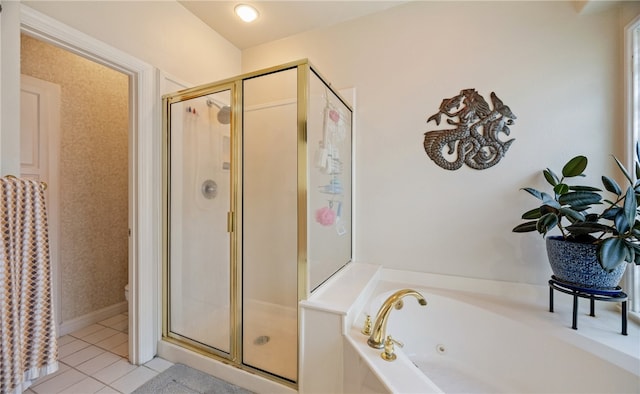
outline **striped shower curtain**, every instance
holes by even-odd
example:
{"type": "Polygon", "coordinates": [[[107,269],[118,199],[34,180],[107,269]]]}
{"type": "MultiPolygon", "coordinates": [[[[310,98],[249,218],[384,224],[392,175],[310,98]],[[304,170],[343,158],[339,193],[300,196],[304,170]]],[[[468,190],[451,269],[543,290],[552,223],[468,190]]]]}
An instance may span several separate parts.
{"type": "Polygon", "coordinates": [[[30,385],[30,381],[57,370],[57,345],[53,315],[52,294],[47,221],[44,190],[40,182],[12,177],[0,178],[1,193],[0,198],[0,393],[14,393],[19,394],[30,385]]]}

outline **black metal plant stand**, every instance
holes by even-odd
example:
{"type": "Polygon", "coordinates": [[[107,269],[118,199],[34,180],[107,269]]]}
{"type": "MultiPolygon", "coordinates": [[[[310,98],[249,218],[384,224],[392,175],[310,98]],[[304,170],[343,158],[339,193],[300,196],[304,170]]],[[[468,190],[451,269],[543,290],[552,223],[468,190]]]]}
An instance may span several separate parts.
{"type": "Polygon", "coordinates": [[[595,312],[594,307],[595,301],[618,302],[622,302],[622,335],[627,335],[627,294],[622,291],[620,286],[610,290],[606,289],[594,289],[584,288],[558,280],[555,276],[552,276],[548,283],[550,288],[549,295],[549,311],[554,313],[554,296],[553,291],[554,289],[573,296],[573,315],[572,328],[577,330],[578,297],[585,298],[590,300],[590,312],[589,316],[595,316],[595,312]]]}

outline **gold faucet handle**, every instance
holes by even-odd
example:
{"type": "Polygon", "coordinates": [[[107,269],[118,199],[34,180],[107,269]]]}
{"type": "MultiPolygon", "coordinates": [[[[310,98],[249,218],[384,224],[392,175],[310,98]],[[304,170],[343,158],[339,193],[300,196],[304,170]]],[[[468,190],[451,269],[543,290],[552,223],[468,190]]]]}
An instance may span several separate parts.
{"type": "Polygon", "coordinates": [[[361,331],[364,335],[369,335],[371,334],[371,330],[372,324],[370,315],[367,314],[365,320],[364,325],[361,331]]]}
{"type": "Polygon", "coordinates": [[[405,347],[403,343],[394,339],[389,335],[385,341],[384,346],[384,351],[381,355],[382,358],[387,361],[394,361],[396,358],[394,346],[394,344],[396,344],[401,347],[405,347]]]}
{"type": "Polygon", "coordinates": [[[404,347],[404,343],[401,342],[391,337],[391,335],[388,335],[386,340],[385,345],[387,342],[391,342],[391,346],[393,346],[394,342],[397,345],[402,348],[404,347]]]}

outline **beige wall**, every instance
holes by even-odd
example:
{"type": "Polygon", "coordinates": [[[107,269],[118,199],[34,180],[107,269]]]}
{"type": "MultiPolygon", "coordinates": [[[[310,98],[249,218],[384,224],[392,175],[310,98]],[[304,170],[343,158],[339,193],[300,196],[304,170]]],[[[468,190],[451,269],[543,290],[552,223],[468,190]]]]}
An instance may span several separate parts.
{"type": "Polygon", "coordinates": [[[534,205],[533,198],[518,189],[525,186],[544,187],[540,171],[547,166],[558,170],[572,155],[585,154],[590,157],[590,180],[597,183],[602,172],[615,173],[611,154],[623,155],[622,26],[640,12],[638,3],[623,3],[625,8],[579,14],[571,2],[427,2],[417,1],[331,27],[311,31],[242,51],[242,68],[244,72],[305,57],[317,66],[322,74],[337,88],[355,87],[357,92],[355,149],[357,154],[355,207],[357,238],[355,249],[358,261],[384,264],[391,268],[530,283],[545,283],[550,274],[542,240],[535,234],[512,234],[511,229],[520,222],[520,214],[534,205]],[[493,90],[518,117],[510,132],[515,141],[498,166],[480,171],[464,167],[454,172],[436,166],[423,151],[423,133],[434,129],[434,122],[426,124],[428,117],[437,112],[442,99],[452,97],[467,88],[475,88],[488,101],[493,90]]]}
{"type": "Polygon", "coordinates": [[[216,81],[240,74],[240,63],[241,51],[175,1],[10,1],[3,3],[3,11],[0,15],[2,32],[0,46],[1,51],[0,112],[5,113],[0,119],[0,173],[10,174],[19,172],[19,136],[17,132],[19,120],[9,115],[18,112],[18,103],[10,99],[19,95],[19,55],[20,7],[28,7],[108,45],[147,63],[181,81],[195,85],[216,81]]]}
{"type": "Polygon", "coordinates": [[[188,11],[176,1],[23,1],[22,3],[67,25],[134,56],[184,81],[197,85],[224,79],[239,74],[241,51],[188,11]]]}
{"type": "Polygon", "coordinates": [[[21,69],[24,74],[61,85],[61,123],[59,176],[60,204],[59,264],[61,317],[63,322],[125,300],[123,288],[127,282],[128,254],[128,126],[129,118],[128,95],[128,77],[121,73],[45,43],[23,35],[21,50],[21,69]]]}

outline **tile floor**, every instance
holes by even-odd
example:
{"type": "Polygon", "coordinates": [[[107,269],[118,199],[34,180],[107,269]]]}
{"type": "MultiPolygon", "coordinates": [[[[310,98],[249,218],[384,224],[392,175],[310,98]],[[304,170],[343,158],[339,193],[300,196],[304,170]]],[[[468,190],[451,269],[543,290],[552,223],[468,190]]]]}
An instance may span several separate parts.
{"type": "Polygon", "coordinates": [[[130,393],[147,381],[174,364],[160,358],[156,358],[141,366],[131,365],[128,361],[128,317],[126,312],[58,338],[59,358],[59,368],[57,372],[43,377],[35,381],[25,393],[50,394],[64,393],[73,394],[104,393],[130,393]]]}

